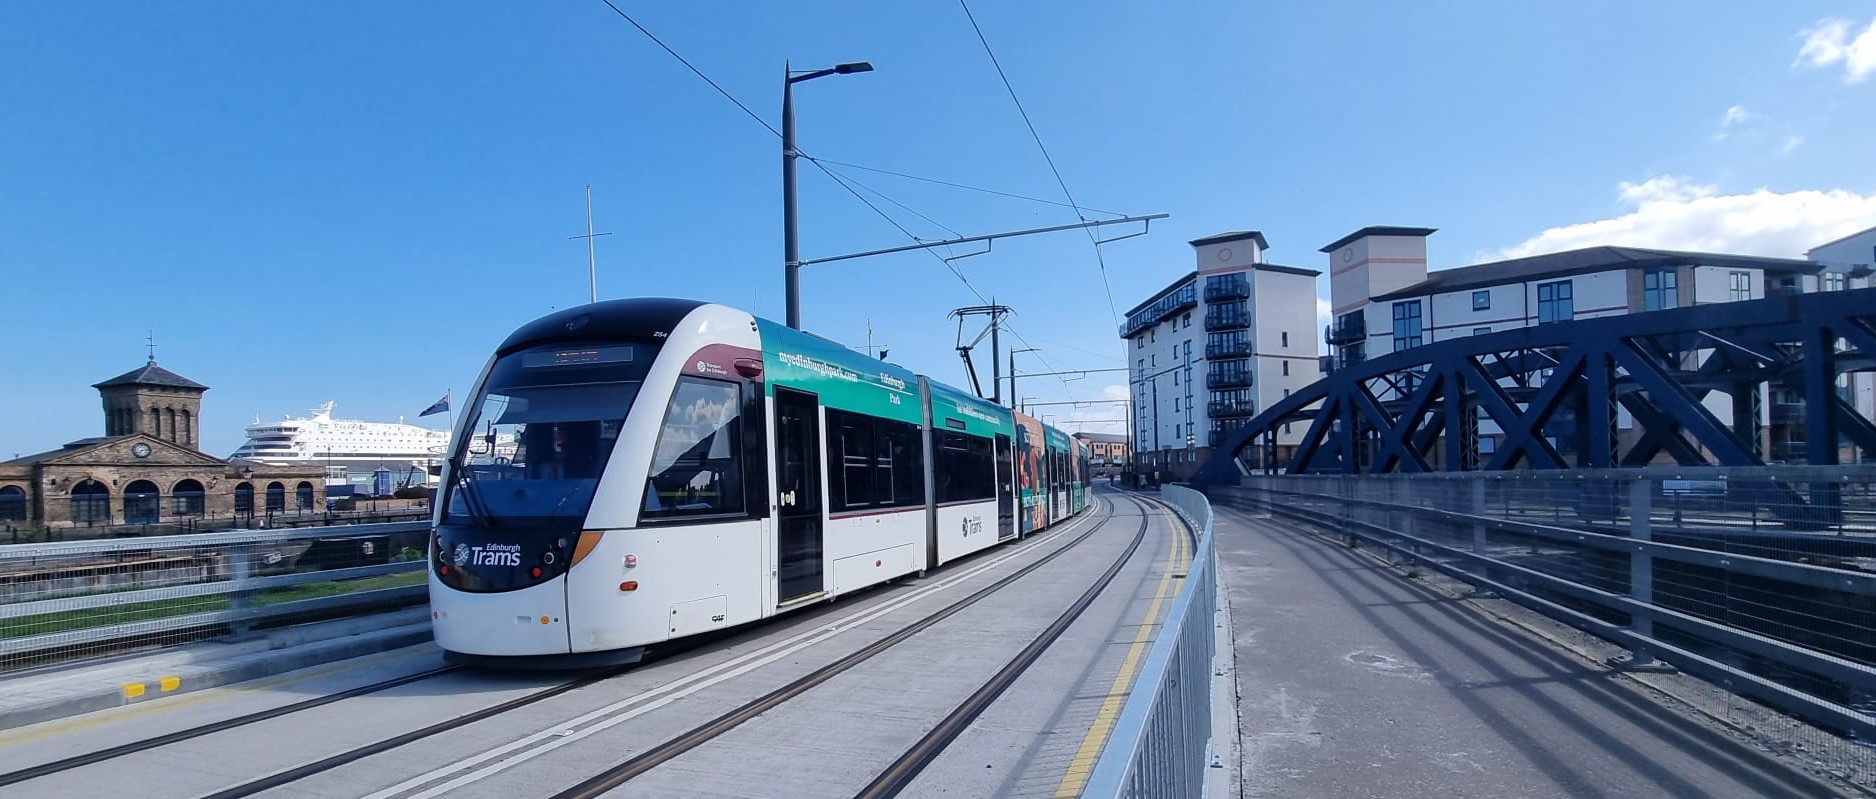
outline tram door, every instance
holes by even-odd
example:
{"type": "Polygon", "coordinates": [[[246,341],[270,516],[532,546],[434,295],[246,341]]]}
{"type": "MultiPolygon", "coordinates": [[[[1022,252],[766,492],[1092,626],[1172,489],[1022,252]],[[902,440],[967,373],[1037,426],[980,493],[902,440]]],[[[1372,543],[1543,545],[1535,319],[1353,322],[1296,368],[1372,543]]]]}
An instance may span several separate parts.
{"type": "Polygon", "coordinates": [[[994,441],[998,519],[998,540],[1009,540],[1017,535],[1015,520],[1015,492],[1017,488],[1014,483],[1012,441],[1010,436],[996,433],[994,441]]]}
{"type": "Polygon", "coordinates": [[[818,424],[818,396],[777,386],[775,390],[776,440],[778,562],[778,597],[782,603],[816,594],[823,590],[822,561],[823,536],[819,479],[821,469],[818,424]]]}

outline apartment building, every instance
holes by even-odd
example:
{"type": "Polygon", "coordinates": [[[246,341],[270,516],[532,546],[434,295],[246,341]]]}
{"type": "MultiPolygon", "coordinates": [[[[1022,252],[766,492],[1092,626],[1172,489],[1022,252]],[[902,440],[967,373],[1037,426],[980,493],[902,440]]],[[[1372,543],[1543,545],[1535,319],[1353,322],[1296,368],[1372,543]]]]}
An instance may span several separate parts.
{"type": "MultiPolygon", "coordinates": [[[[1175,481],[1189,478],[1221,439],[1264,408],[1320,377],[1315,339],[1316,270],[1268,263],[1263,259],[1269,243],[1260,231],[1233,231],[1191,241],[1197,266],[1128,311],[1119,335],[1126,342],[1130,376],[1134,468],[1137,474],[1175,481]]],[[[1278,438],[1279,452],[1294,445],[1304,431],[1287,431],[1278,438]]]]}

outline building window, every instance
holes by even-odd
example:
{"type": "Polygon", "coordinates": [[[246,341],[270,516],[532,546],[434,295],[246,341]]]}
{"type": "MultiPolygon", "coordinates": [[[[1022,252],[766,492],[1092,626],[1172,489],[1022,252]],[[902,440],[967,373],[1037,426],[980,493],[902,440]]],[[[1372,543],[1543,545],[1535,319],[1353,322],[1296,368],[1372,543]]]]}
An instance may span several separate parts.
{"type": "Polygon", "coordinates": [[[1567,280],[1554,282],[1537,284],[1538,303],[1538,324],[1569,321],[1574,318],[1572,281],[1567,280]]]}
{"type": "Polygon", "coordinates": [[[17,486],[5,486],[0,488],[0,521],[22,521],[26,520],[27,505],[26,496],[24,490],[17,486]]]}
{"type": "Polygon", "coordinates": [[[1489,326],[1474,327],[1471,335],[1485,335],[1492,332],[1492,328],[1489,326]]]}
{"type": "Polygon", "coordinates": [[[191,479],[185,479],[176,483],[172,489],[172,516],[190,517],[203,515],[205,506],[205,493],[201,482],[191,479]]]}
{"type": "Polygon", "coordinates": [[[1180,412],[1180,400],[1177,396],[1173,400],[1173,412],[1180,412]]]}
{"type": "Polygon", "coordinates": [[[1398,351],[1422,345],[1422,306],[1418,300],[1394,303],[1392,307],[1393,323],[1393,350],[1398,351]]]}
{"type": "Polygon", "coordinates": [[[268,513],[285,512],[285,486],[279,482],[271,482],[266,489],[265,500],[265,509],[268,513]]]}
{"type": "Polygon", "coordinates": [[[1678,307],[1677,274],[1673,267],[1646,270],[1644,274],[1644,310],[1651,311],[1678,307]]]}
{"type": "Polygon", "coordinates": [[[309,482],[302,481],[296,485],[296,511],[307,512],[314,509],[315,494],[313,485],[309,482]]]}
{"type": "Polygon", "coordinates": [[[1189,328],[1191,324],[1191,312],[1186,312],[1182,317],[1181,327],[1185,328],[1189,328]]]}
{"type": "Polygon", "coordinates": [[[1821,275],[1822,287],[1822,291],[1843,291],[1846,287],[1846,275],[1841,272],[1826,272],[1821,275]]]}
{"type": "Polygon", "coordinates": [[[1171,375],[1173,385],[1179,385],[1180,381],[1180,375],[1178,371],[1174,371],[1171,375]]]}
{"type": "Polygon", "coordinates": [[[1473,311],[1486,310],[1491,309],[1491,296],[1489,290],[1479,290],[1471,293],[1473,311]]]}
{"type": "Polygon", "coordinates": [[[1281,339],[1281,347],[1286,348],[1290,347],[1289,340],[1289,335],[1287,331],[1280,333],[1281,339]]]}
{"type": "Polygon", "coordinates": [[[1290,374],[1290,364],[1288,360],[1281,361],[1281,371],[1282,375],[1287,376],[1290,374]]]}
{"type": "Polygon", "coordinates": [[[124,520],[128,524],[148,524],[160,521],[160,496],[156,485],[149,480],[136,480],[126,485],[123,497],[124,520]]]}
{"type": "Polygon", "coordinates": [[[1751,273],[1743,271],[1734,271],[1729,273],[1730,282],[1729,301],[1743,301],[1751,299],[1751,273]]]}
{"type": "Polygon", "coordinates": [[[111,519],[110,498],[109,489],[96,480],[87,479],[73,486],[70,492],[71,518],[74,523],[110,523],[111,519]]]}

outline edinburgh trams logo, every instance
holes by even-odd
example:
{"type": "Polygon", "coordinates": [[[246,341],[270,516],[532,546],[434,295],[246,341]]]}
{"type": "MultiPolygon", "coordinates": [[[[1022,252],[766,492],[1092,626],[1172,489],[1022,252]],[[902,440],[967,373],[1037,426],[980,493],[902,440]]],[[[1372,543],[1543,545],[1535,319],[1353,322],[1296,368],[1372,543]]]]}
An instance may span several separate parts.
{"type": "Polygon", "coordinates": [[[453,555],[457,566],[502,566],[515,567],[520,565],[520,546],[510,544],[489,544],[472,547],[465,543],[459,543],[454,549],[453,555]]]}
{"type": "Polygon", "coordinates": [[[981,534],[983,530],[981,517],[974,516],[972,517],[965,517],[962,521],[962,534],[966,537],[981,534]]]}

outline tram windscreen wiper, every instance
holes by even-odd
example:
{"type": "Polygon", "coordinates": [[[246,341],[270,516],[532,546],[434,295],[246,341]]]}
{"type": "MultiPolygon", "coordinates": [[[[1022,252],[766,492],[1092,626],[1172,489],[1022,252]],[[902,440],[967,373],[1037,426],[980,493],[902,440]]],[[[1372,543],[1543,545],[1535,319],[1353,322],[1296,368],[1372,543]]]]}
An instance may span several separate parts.
{"type": "Polygon", "coordinates": [[[481,526],[492,528],[499,527],[493,515],[489,513],[483,504],[473,480],[469,476],[467,469],[457,469],[454,474],[455,481],[454,492],[463,498],[463,506],[470,516],[472,521],[481,526]]]}

